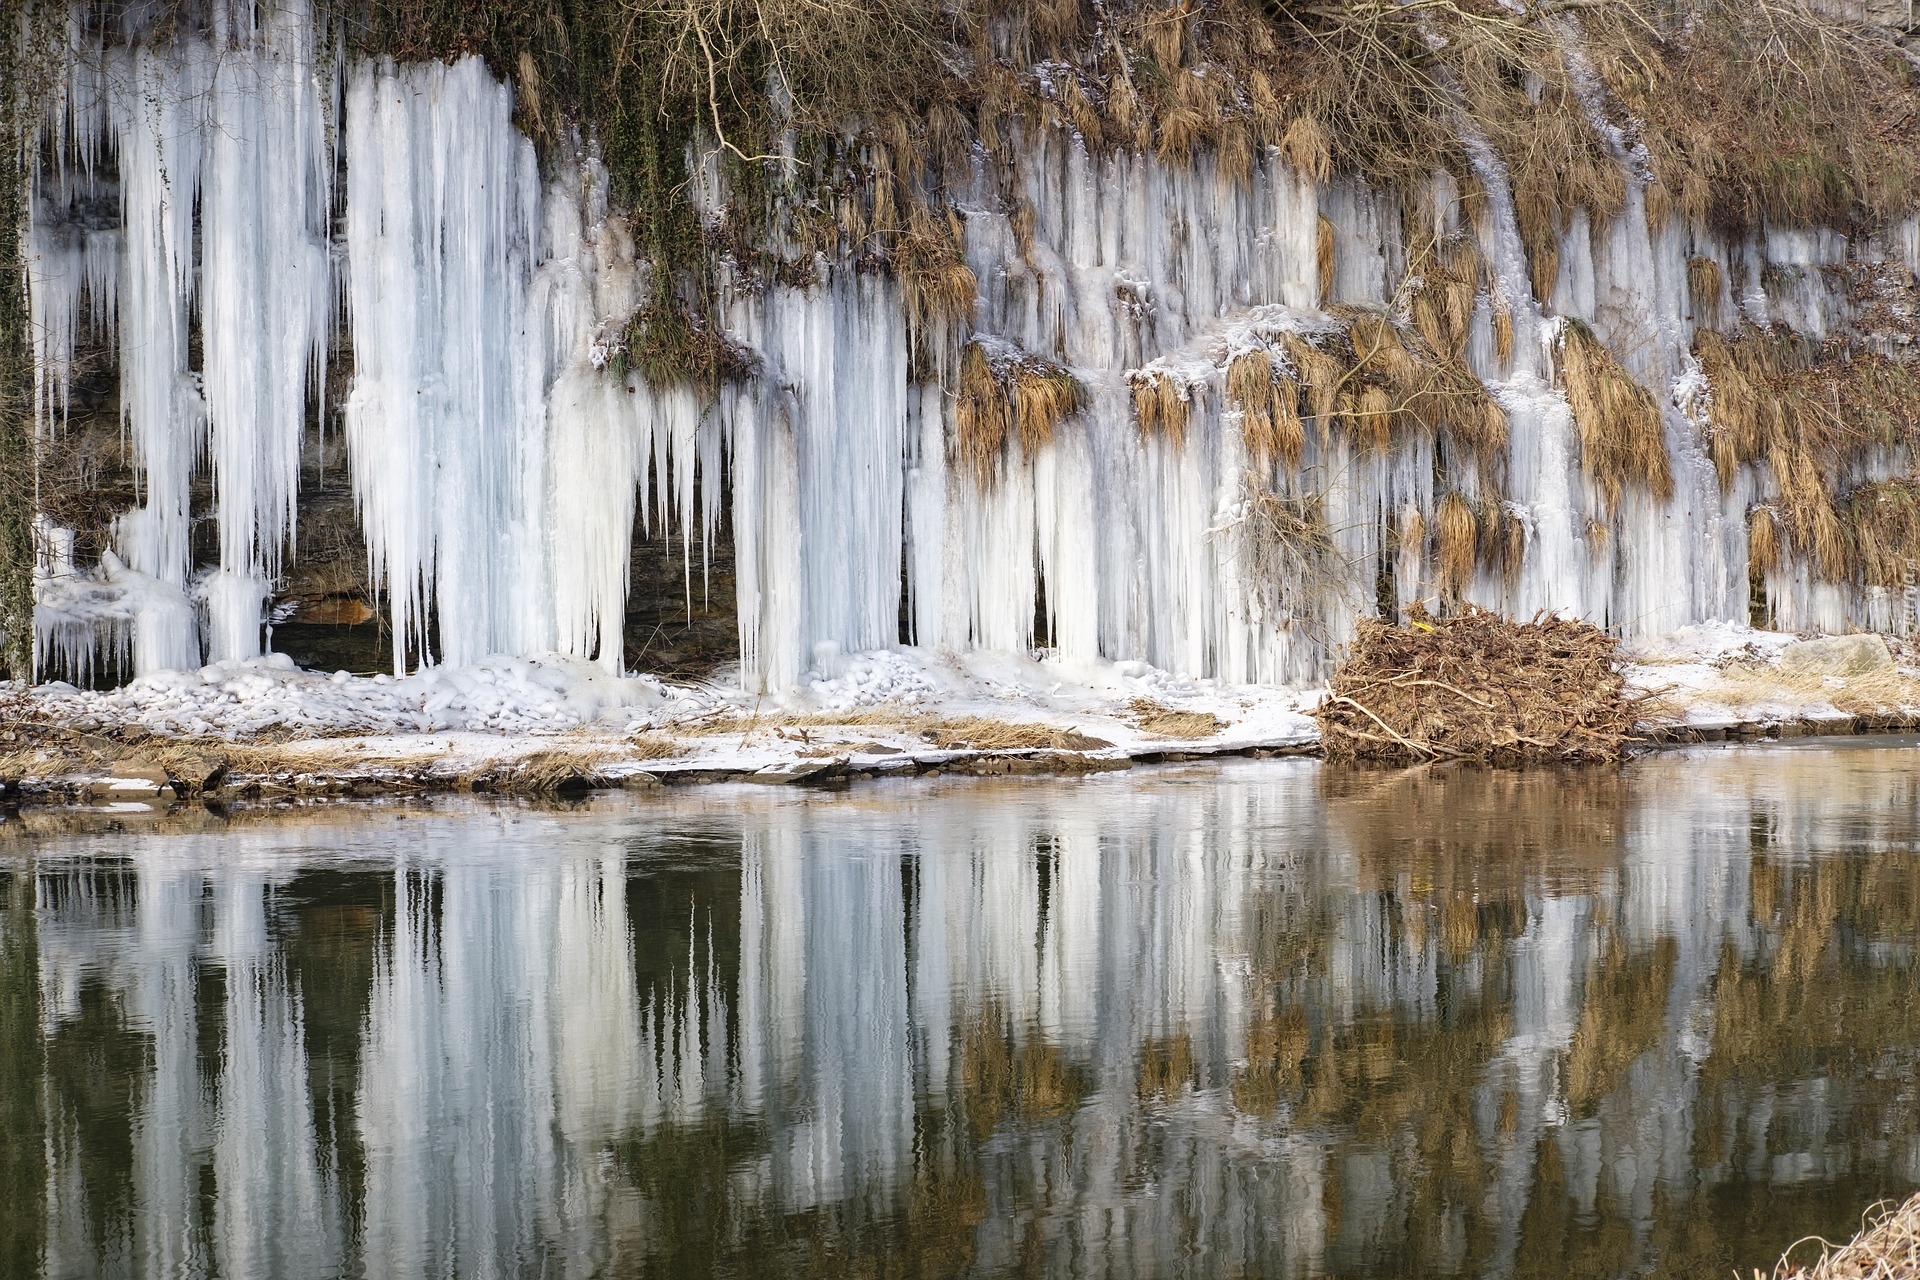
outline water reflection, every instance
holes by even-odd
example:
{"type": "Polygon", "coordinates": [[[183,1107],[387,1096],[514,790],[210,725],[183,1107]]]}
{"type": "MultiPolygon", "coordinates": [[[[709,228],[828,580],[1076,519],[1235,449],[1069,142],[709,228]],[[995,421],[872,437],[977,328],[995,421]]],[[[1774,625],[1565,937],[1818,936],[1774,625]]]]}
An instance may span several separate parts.
{"type": "Polygon", "coordinates": [[[755,790],[596,800],[570,813],[510,808],[339,811],[147,836],[16,832],[0,861],[0,1271],[57,1275],[935,1274],[1601,1275],[1756,1266],[1803,1232],[1845,1233],[1867,1201],[1920,1185],[1919,751],[1803,749],[1660,756],[1623,771],[1348,773],[1292,762],[1064,783],[880,788],[835,797],[755,790]]]}

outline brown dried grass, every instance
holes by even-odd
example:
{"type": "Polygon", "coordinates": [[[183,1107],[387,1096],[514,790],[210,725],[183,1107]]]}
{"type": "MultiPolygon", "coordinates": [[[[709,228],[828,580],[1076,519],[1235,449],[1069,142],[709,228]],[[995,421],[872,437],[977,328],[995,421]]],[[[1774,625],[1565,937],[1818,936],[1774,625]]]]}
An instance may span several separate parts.
{"type": "Polygon", "coordinates": [[[1661,502],[1672,499],[1673,481],[1660,409],[1652,393],[1633,379],[1583,321],[1567,320],[1559,340],[1559,370],[1581,440],[1583,465],[1599,489],[1606,512],[1615,512],[1627,483],[1640,484],[1661,502]]]}
{"type": "Polygon", "coordinates": [[[1136,698],[1128,705],[1128,718],[1143,732],[1158,736],[1189,740],[1213,736],[1224,727],[1224,722],[1211,712],[1181,711],[1148,698],[1136,698]]]}
{"type": "MultiPolygon", "coordinates": [[[[1835,1246],[1823,1240],[1802,1241],[1788,1249],[1772,1272],[1772,1280],[1920,1280],[1920,1193],[1899,1204],[1887,1200],[1868,1209],[1860,1232],[1847,1244],[1835,1246]],[[1796,1263],[1792,1257],[1806,1244],[1819,1244],[1822,1256],[1810,1263],[1796,1263]]],[[[1763,1280],[1756,1272],[1755,1280],[1763,1280]]]]}
{"type": "Polygon", "coordinates": [[[1226,377],[1228,396],[1241,407],[1243,441],[1249,458],[1263,467],[1277,461],[1288,469],[1296,465],[1304,447],[1304,429],[1298,410],[1299,384],[1279,371],[1267,350],[1261,349],[1240,353],[1229,362],[1226,377]]]}
{"type": "Polygon", "coordinates": [[[1319,298],[1322,306],[1328,305],[1332,300],[1335,282],[1337,237],[1335,224],[1324,213],[1318,219],[1316,250],[1316,263],[1319,298]]]}
{"type": "Polygon", "coordinates": [[[1449,349],[1457,340],[1464,349],[1465,324],[1472,307],[1470,287],[1464,299],[1428,298],[1427,322],[1445,345],[1437,347],[1416,327],[1402,327],[1380,311],[1349,311],[1345,331],[1306,335],[1287,333],[1281,343],[1298,373],[1307,409],[1325,439],[1336,425],[1346,428],[1361,445],[1385,452],[1398,435],[1421,431],[1446,434],[1487,466],[1507,447],[1507,415],[1460,355],[1449,349]]]}
{"type": "Polygon", "coordinates": [[[1620,758],[1639,715],[1615,661],[1616,639],[1591,624],[1541,615],[1523,624],[1471,606],[1454,618],[1433,619],[1416,606],[1406,628],[1362,618],[1354,641],[1315,714],[1328,757],[1394,761],[1469,759],[1496,763],[1610,761],[1620,758]]]}
{"type": "Polygon", "coordinates": [[[977,716],[934,719],[919,726],[919,737],[942,749],[965,748],[984,751],[1007,750],[1037,750],[1089,751],[1112,747],[1110,742],[1080,733],[1077,729],[1032,722],[1012,722],[977,716]]]}
{"type": "Polygon", "coordinates": [[[1457,598],[1470,582],[1476,565],[1479,540],[1478,522],[1469,503],[1459,493],[1448,493],[1439,504],[1436,520],[1436,564],[1443,590],[1457,598]]]}
{"type": "Polygon", "coordinates": [[[1780,563],[1780,535],[1776,516],[1770,507],[1761,506],[1751,510],[1749,522],[1749,564],[1752,571],[1762,575],[1772,572],[1780,563]]]}
{"type": "Polygon", "coordinates": [[[1920,681],[1892,669],[1842,677],[1788,671],[1777,665],[1735,662],[1719,669],[1712,682],[1691,694],[1692,700],[1724,707],[1749,719],[1757,715],[1757,708],[1826,703],[1849,715],[1870,715],[1909,711],[1920,706],[1920,681]]]}
{"type": "Polygon", "coordinates": [[[1139,431],[1144,439],[1160,438],[1176,451],[1183,445],[1189,423],[1191,390],[1162,370],[1138,370],[1129,375],[1132,402],[1139,431]]]}
{"type": "Polygon", "coordinates": [[[1503,299],[1496,296],[1491,313],[1491,324],[1496,357],[1502,370],[1511,366],[1515,337],[1514,319],[1510,308],[1503,299]]]}
{"type": "Polygon", "coordinates": [[[1079,381],[1063,368],[1028,353],[991,350],[980,342],[971,342],[963,349],[954,410],[956,451],[984,488],[1008,460],[1012,441],[1017,440],[1022,455],[1030,459],[1051,441],[1060,423],[1085,407],[1085,392],[1079,381]]]}
{"type": "Polygon", "coordinates": [[[1829,580],[1887,587],[1903,587],[1920,562],[1920,514],[1914,510],[1917,480],[1903,476],[1847,489],[1850,477],[1880,450],[1910,448],[1920,441],[1920,378],[1913,363],[1835,343],[1820,348],[1797,335],[1748,329],[1731,339],[1708,330],[1698,333],[1694,346],[1712,389],[1708,426],[1709,448],[1724,488],[1743,464],[1762,463],[1771,471],[1778,496],[1769,513],[1769,529],[1753,525],[1749,539],[1771,537],[1770,546],[1749,545],[1754,562],[1781,563],[1791,551],[1829,580]]]}
{"type": "Polygon", "coordinates": [[[1694,317],[1697,323],[1706,327],[1717,326],[1721,311],[1721,295],[1724,285],[1722,269],[1715,259],[1703,256],[1693,256],[1687,262],[1687,279],[1694,317]]]}

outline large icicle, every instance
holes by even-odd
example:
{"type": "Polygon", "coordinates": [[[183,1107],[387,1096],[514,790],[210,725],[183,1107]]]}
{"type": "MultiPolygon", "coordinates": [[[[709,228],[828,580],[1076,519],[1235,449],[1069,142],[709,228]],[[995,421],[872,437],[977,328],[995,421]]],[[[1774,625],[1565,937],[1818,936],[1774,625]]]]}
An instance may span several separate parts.
{"type": "Polygon", "coordinates": [[[345,415],[353,472],[375,578],[389,593],[397,672],[404,671],[409,650],[460,665],[514,647],[513,515],[526,409],[526,292],[539,192],[532,145],[512,126],[512,95],[476,57],[450,64],[362,63],[352,74],[346,110],[348,297],[357,372],[345,415]],[[429,605],[438,645],[429,646],[429,605]]]}
{"type": "Polygon", "coordinates": [[[209,613],[210,649],[214,659],[245,658],[260,652],[261,606],[279,572],[282,551],[292,531],[309,390],[322,388],[331,295],[326,231],[330,206],[327,140],[316,80],[313,21],[302,2],[274,8],[251,48],[223,53],[213,69],[202,201],[201,326],[205,356],[205,393],[219,532],[219,573],[202,589],[209,613]]]}
{"type": "Polygon", "coordinates": [[[756,390],[732,397],[737,588],[744,680],[756,691],[790,688],[812,663],[831,668],[838,653],[887,647],[899,641],[907,405],[905,325],[898,288],[882,278],[848,271],[808,290],[777,286],[738,304],[733,327],[748,337],[766,365],[756,390]]]}

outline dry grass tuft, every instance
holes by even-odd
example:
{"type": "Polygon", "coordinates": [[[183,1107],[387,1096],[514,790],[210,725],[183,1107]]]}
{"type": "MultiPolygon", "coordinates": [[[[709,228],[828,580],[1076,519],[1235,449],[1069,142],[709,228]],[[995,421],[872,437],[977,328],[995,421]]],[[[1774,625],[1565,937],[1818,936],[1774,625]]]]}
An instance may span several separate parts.
{"type": "Polygon", "coordinates": [[[1885,222],[1913,208],[1917,157],[1911,128],[1917,101],[1914,73],[1886,30],[1842,18],[1820,0],[1691,0],[1674,6],[1629,0],[1588,10],[1582,17],[1593,63],[1627,116],[1639,122],[1658,182],[1684,217],[1738,235],[1766,221],[1799,225],[1885,222]]]}
{"type": "Polygon", "coordinates": [[[1920,1280],[1920,1193],[1902,1203],[1884,1202],[1869,1209],[1860,1232],[1849,1243],[1836,1247],[1820,1240],[1821,1257],[1810,1264],[1796,1264],[1791,1259],[1800,1246],[1790,1248],[1773,1270],[1773,1280],[1920,1280]]]}
{"type": "Polygon", "coordinates": [[[1331,176],[1334,166],[1329,139],[1322,123],[1312,115],[1297,115],[1288,123],[1278,145],[1285,160],[1303,175],[1317,182],[1324,182],[1331,176]]]}
{"type": "Polygon", "coordinates": [[[1226,377],[1228,396],[1241,407],[1243,440],[1249,458],[1263,467],[1277,461],[1288,469],[1297,464],[1304,446],[1304,428],[1298,411],[1299,385],[1279,369],[1266,349],[1257,349],[1238,354],[1229,362],[1226,377]]]}
{"type": "Polygon", "coordinates": [[[1007,461],[1012,441],[1017,439],[1022,456],[1031,459],[1051,441],[1060,423],[1085,407],[1085,391],[1076,378],[1062,367],[1014,348],[974,341],[963,350],[955,406],[956,450],[984,487],[1007,461]]]}
{"type": "Polygon", "coordinates": [[[1587,623],[1545,616],[1521,624],[1471,606],[1457,618],[1433,619],[1416,607],[1406,628],[1363,618],[1348,656],[1339,666],[1316,716],[1328,757],[1402,761],[1469,759],[1499,763],[1558,761],[1610,761],[1620,758],[1638,716],[1615,662],[1616,638],[1587,623]]]}
{"type": "Polygon", "coordinates": [[[504,793],[546,795],[567,791],[588,790],[608,786],[612,778],[604,771],[610,762],[606,753],[558,749],[536,753],[514,761],[491,766],[475,772],[467,780],[472,790],[504,793]]]}
{"type": "Polygon", "coordinates": [[[1920,478],[1901,477],[1860,486],[1841,503],[1838,515],[1852,577],[1866,585],[1898,590],[1913,582],[1920,565],[1920,478]]]}
{"type": "Polygon", "coordinates": [[[1147,698],[1136,698],[1128,705],[1128,715],[1133,724],[1143,732],[1159,736],[1190,740],[1212,736],[1225,727],[1223,722],[1211,712],[1181,711],[1147,698]]]}
{"type": "Polygon", "coordinates": [[[1672,499],[1673,481],[1660,409],[1652,393],[1635,381],[1582,321],[1565,321],[1558,344],[1561,381],[1569,401],[1581,440],[1583,464],[1600,491],[1605,511],[1613,513],[1628,482],[1640,484],[1662,502],[1672,499]]]}
{"type": "Polygon", "coordinates": [[[1751,511],[1749,523],[1749,565],[1752,572],[1765,576],[1777,568],[1781,560],[1779,528],[1776,515],[1771,507],[1759,506],[1751,511]]]}
{"type": "Polygon", "coordinates": [[[1145,369],[1128,374],[1136,419],[1142,438],[1162,438],[1175,451],[1183,446],[1188,426],[1193,390],[1165,371],[1145,369]]]}
{"type": "Polygon", "coordinates": [[[1721,296],[1724,285],[1722,269],[1715,258],[1696,256],[1689,259],[1687,265],[1687,280],[1695,320],[1699,325],[1710,328],[1717,326],[1721,312],[1721,296]]]}
{"type": "Polygon", "coordinates": [[[1748,329],[1732,340],[1708,330],[1698,333],[1694,346],[1712,390],[1708,424],[1709,448],[1723,486],[1730,486],[1739,466],[1762,462],[1771,473],[1778,498],[1771,506],[1768,529],[1754,525],[1750,538],[1772,537],[1768,548],[1750,544],[1751,559],[1781,564],[1790,551],[1831,581],[1900,588],[1920,563],[1920,519],[1914,511],[1915,480],[1900,478],[1863,485],[1837,500],[1860,467],[1884,451],[1911,447],[1920,440],[1920,381],[1915,364],[1833,342],[1822,348],[1796,335],[1748,329]]]}
{"type": "Polygon", "coordinates": [[[639,760],[653,760],[673,758],[685,754],[685,744],[668,736],[656,733],[643,732],[634,734],[626,739],[624,751],[627,756],[639,760]]]}
{"type": "Polygon", "coordinates": [[[1031,722],[1011,722],[982,717],[959,717],[933,720],[920,729],[920,738],[942,749],[967,748],[986,751],[1005,750],[1037,750],[1091,751],[1112,747],[1111,743],[1081,733],[1076,729],[1031,722]]]}
{"type": "Polygon", "coordinates": [[[1397,325],[1389,315],[1372,311],[1350,311],[1345,333],[1285,334],[1281,340],[1289,360],[1295,367],[1307,410],[1325,439],[1336,425],[1346,428],[1359,444],[1384,452],[1397,435],[1420,431],[1446,434],[1485,465],[1492,463],[1507,446],[1507,415],[1452,346],[1464,346],[1465,325],[1473,307],[1470,287],[1464,299],[1429,298],[1426,315],[1442,345],[1437,347],[1420,330],[1397,325]]]}
{"type": "Polygon", "coordinates": [[[1799,707],[1824,703],[1851,715],[1871,715],[1909,711],[1920,706],[1920,681],[1893,670],[1841,677],[1789,671],[1775,664],[1732,663],[1720,669],[1712,683],[1692,693],[1695,700],[1725,707],[1747,719],[1759,719],[1763,708],[1788,706],[1799,707]]]}
{"type": "Polygon", "coordinates": [[[1317,283],[1321,305],[1326,306],[1331,302],[1334,290],[1335,279],[1336,227],[1330,218],[1321,213],[1318,220],[1316,252],[1317,283]]]}
{"type": "Polygon", "coordinates": [[[944,325],[951,328],[965,323],[971,316],[977,299],[977,279],[965,263],[958,237],[949,220],[934,217],[923,201],[913,202],[905,230],[894,236],[891,257],[894,273],[899,278],[911,326],[916,334],[944,325]]]}
{"type": "Polygon", "coordinates": [[[1448,493],[1439,504],[1436,522],[1436,562],[1443,590],[1456,598],[1462,593],[1470,582],[1476,565],[1479,540],[1478,522],[1469,503],[1459,493],[1448,493]]]}

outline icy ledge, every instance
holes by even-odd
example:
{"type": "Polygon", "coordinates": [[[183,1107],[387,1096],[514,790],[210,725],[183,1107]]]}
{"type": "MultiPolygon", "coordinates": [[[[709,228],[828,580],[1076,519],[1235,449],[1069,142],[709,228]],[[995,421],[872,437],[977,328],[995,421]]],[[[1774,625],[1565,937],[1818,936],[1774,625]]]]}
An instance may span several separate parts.
{"type": "MultiPolygon", "coordinates": [[[[312,793],[425,787],[537,791],[551,785],[743,778],[768,782],[932,772],[1070,772],[1197,756],[1308,752],[1318,742],[1310,711],[1320,691],[1188,679],[1136,662],[1081,661],[984,652],[957,655],[902,649],[843,655],[823,646],[808,677],[792,694],[756,697],[724,682],[676,683],[650,676],[616,677],[594,664],[557,655],[489,660],[400,678],[300,671],[281,654],[145,676],[118,690],[91,693],[61,683],[14,691],[23,717],[1,745],[0,782],[24,791],[126,803],[192,792],[224,768],[226,785],[312,793]]],[[[1680,741],[1913,727],[1920,719],[1920,654],[1878,636],[1806,637],[1717,624],[1686,628],[1622,652],[1631,687],[1649,695],[1644,727],[1652,741],[1680,741]]]]}
{"type": "Polygon", "coordinates": [[[127,801],[171,783],[176,794],[204,784],[213,757],[231,766],[227,782],[245,778],[295,792],[413,786],[532,790],[570,777],[608,785],[641,775],[687,779],[750,776],[779,783],[821,775],[944,771],[1005,772],[1124,767],[1137,758],[1311,749],[1311,692],[1180,678],[1138,662],[1080,662],[989,653],[937,655],[906,649],[841,655],[823,647],[808,680],[790,695],[756,696],[724,683],[672,683],[648,676],[619,678],[592,664],[556,655],[488,659],[465,667],[430,669],[406,678],[306,672],[277,655],[142,677],[118,690],[91,693],[60,683],[17,692],[25,717],[0,774],[25,790],[127,801]]]}

